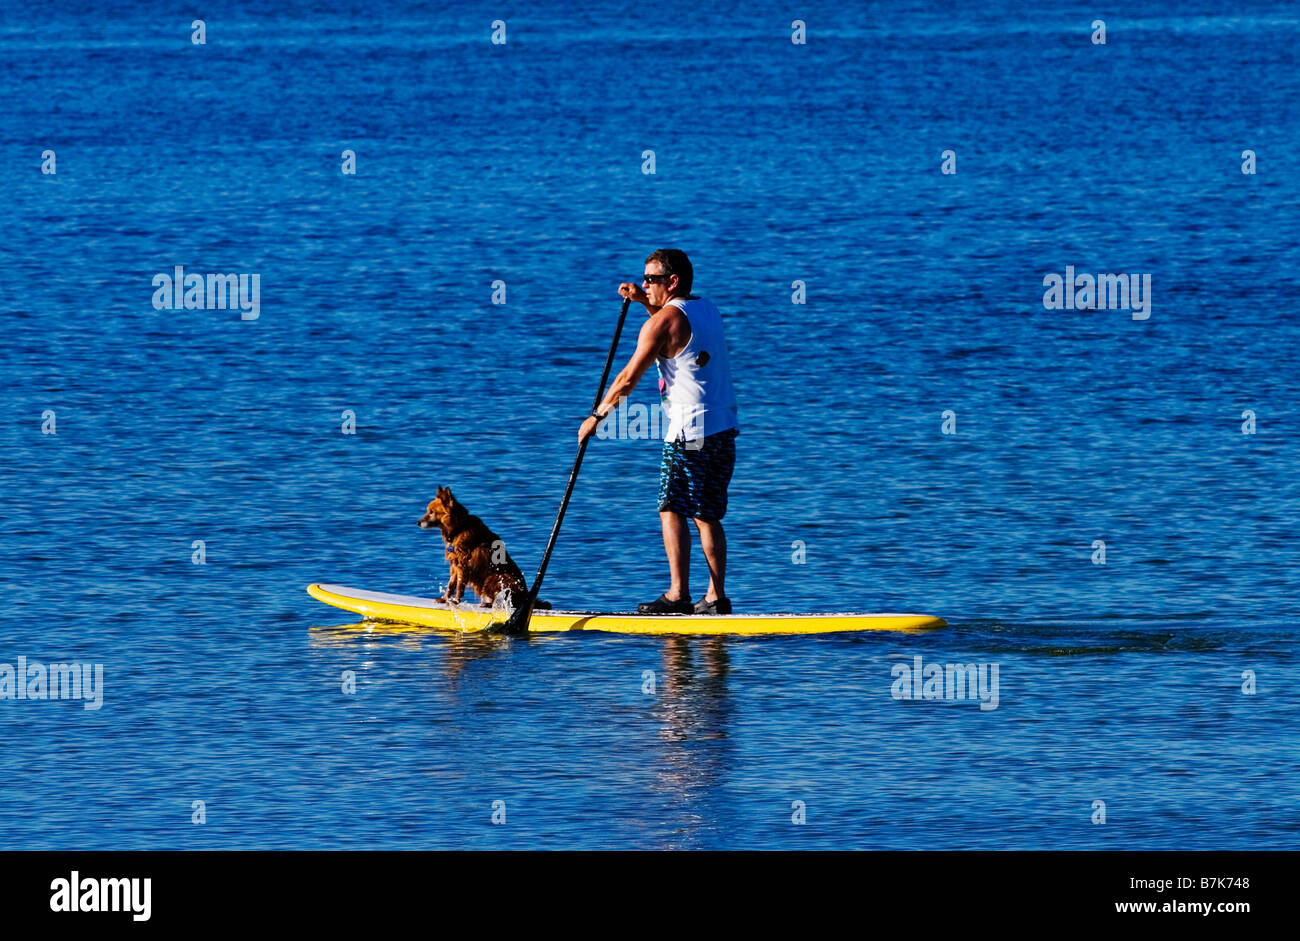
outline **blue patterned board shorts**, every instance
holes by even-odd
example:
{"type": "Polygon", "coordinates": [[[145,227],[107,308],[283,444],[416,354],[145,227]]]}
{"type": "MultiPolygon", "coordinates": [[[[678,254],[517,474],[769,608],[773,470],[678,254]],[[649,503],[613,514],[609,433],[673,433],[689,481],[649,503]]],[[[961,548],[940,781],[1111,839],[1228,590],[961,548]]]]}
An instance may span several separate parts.
{"type": "Polygon", "coordinates": [[[671,511],[688,517],[720,522],[727,510],[727,489],[733,473],[735,458],[735,438],[738,432],[734,427],[704,438],[702,447],[689,447],[682,441],[665,441],[660,470],[659,511],[671,511]]]}

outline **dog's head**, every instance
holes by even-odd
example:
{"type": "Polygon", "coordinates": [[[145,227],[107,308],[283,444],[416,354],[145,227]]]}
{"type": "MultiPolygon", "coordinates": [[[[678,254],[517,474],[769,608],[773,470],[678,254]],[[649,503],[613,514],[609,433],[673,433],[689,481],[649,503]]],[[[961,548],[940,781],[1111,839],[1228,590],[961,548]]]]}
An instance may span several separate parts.
{"type": "Polygon", "coordinates": [[[425,514],[416,524],[425,529],[437,527],[445,533],[449,524],[457,513],[463,511],[463,507],[457,503],[450,489],[445,487],[439,487],[434,500],[429,503],[425,514]]]}

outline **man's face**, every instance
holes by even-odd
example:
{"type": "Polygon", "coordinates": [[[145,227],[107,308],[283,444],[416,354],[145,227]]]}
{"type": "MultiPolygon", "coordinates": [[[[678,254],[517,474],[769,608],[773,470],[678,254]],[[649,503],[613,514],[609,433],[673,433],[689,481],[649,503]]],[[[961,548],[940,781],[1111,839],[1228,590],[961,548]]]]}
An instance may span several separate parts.
{"type": "Polygon", "coordinates": [[[664,276],[662,262],[654,261],[646,264],[644,268],[645,279],[642,284],[651,305],[661,308],[672,295],[672,290],[678,285],[678,279],[676,275],[664,276]]]}

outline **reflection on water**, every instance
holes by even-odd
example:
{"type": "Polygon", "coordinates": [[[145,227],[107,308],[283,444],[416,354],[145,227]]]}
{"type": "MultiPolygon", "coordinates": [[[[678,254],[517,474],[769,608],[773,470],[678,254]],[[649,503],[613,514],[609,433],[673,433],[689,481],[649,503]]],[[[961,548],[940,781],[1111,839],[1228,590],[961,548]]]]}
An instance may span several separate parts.
{"type": "Polygon", "coordinates": [[[373,621],[365,621],[353,624],[325,627],[313,627],[308,631],[312,647],[329,648],[351,647],[359,643],[375,642],[410,650],[423,649],[431,640],[443,648],[442,665],[446,679],[453,684],[469,663],[490,657],[501,651],[510,643],[510,639],[497,634],[440,630],[418,625],[373,621]]]}
{"type": "Polygon", "coordinates": [[[731,705],[727,686],[729,663],[726,638],[716,637],[697,640],[670,638],[663,641],[662,654],[663,669],[656,686],[656,698],[652,713],[660,725],[661,757],[655,778],[657,789],[671,809],[680,814],[684,826],[664,845],[670,849],[686,849],[708,841],[717,828],[717,786],[728,770],[731,750],[729,736],[731,705]]]}
{"type": "MultiPolygon", "coordinates": [[[[731,665],[728,637],[637,639],[658,648],[660,667],[656,670],[654,694],[638,723],[639,748],[644,746],[650,773],[648,798],[656,809],[648,818],[672,821],[657,845],[672,849],[711,847],[722,842],[723,789],[735,764],[732,740],[733,700],[729,684],[731,665]]],[[[417,687],[427,690],[432,684],[435,700],[423,702],[434,709],[419,725],[446,716],[449,708],[490,702],[499,693],[498,683],[515,689],[524,683],[517,671],[546,679],[544,689],[590,667],[588,655],[604,649],[591,635],[576,634],[565,638],[547,635],[521,639],[474,633],[462,633],[412,625],[367,621],[354,624],[311,628],[310,645],[320,651],[341,650],[368,655],[353,668],[379,684],[394,677],[394,661],[384,655],[397,653],[396,662],[423,672],[417,687]],[[489,673],[467,669],[471,664],[499,657],[510,662],[510,670],[489,673]],[[546,665],[544,651],[559,641],[560,650],[550,653],[560,660],[546,665]],[[522,660],[506,654],[520,654],[523,643],[531,655],[522,660]],[[416,658],[403,656],[405,651],[422,654],[416,658]]],[[[511,717],[517,731],[544,715],[542,738],[558,740],[581,733],[594,714],[580,707],[576,713],[524,709],[511,717]]],[[[500,728],[491,716],[471,711],[465,761],[476,766],[483,756],[472,757],[477,742],[494,740],[500,728]]],[[[439,738],[438,745],[444,755],[460,740],[439,738]]],[[[563,694],[542,693],[543,701],[563,694]]],[[[402,697],[413,703],[409,690],[402,697]]]]}
{"type": "Polygon", "coordinates": [[[360,643],[364,644],[369,640],[391,644],[413,650],[422,647],[422,639],[406,625],[366,621],[352,624],[335,626],[311,626],[308,631],[309,642],[315,648],[351,648],[360,643]]]}
{"type": "Polygon", "coordinates": [[[726,683],[729,667],[725,638],[713,637],[694,642],[698,646],[700,665],[696,666],[692,653],[692,641],[685,638],[672,638],[665,640],[662,652],[663,674],[657,686],[657,716],[663,724],[660,735],[666,742],[681,742],[696,738],[722,739],[726,737],[725,723],[727,715],[726,683]]]}

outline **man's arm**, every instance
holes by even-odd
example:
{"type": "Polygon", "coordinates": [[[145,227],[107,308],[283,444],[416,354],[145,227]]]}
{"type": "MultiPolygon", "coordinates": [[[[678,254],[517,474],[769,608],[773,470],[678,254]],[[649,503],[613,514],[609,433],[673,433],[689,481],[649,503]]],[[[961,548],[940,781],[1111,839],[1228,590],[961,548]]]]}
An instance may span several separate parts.
{"type": "MultiPolygon", "coordinates": [[[[682,317],[680,310],[674,306],[669,308],[663,308],[643,324],[638,339],[636,350],[626,366],[620,371],[597,409],[602,415],[606,415],[625,396],[634,390],[651,363],[665,349],[674,317],[682,317]]],[[[578,438],[580,444],[594,433],[599,421],[591,415],[580,426],[578,438]]]]}
{"type": "Polygon", "coordinates": [[[603,415],[611,408],[616,407],[620,399],[633,391],[651,364],[663,352],[669,333],[669,318],[673,312],[680,314],[676,307],[662,309],[650,318],[641,326],[636,349],[626,366],[618,373],[598,408],[603,415]]]}

